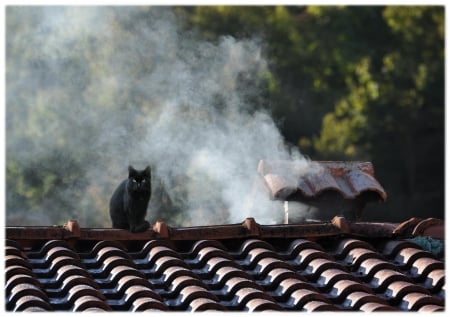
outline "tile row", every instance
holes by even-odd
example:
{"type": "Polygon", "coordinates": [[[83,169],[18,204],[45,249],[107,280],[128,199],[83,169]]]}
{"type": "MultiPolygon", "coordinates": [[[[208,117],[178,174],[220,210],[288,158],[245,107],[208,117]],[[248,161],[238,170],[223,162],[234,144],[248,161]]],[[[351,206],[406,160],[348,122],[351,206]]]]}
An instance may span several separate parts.
{"type": "Polygon", "coordinates": [[[113,310],[118,311],[328,311],[338,310],[359,311],[443,311],[445,304],[445,272],[443,262],[410,241],[387,241],[373,245],[358,239],[342,238],[331,241],[314,242],[303,239],[295,239],[284,249],[277,248],[276,243],[256,239],[242,240],[236,247],[228,248],[220,241],[202,240],[193,243],[188,251],[177,249],[169,240],[150,240],[137,251],[130,252],[118,242],[100,241],[87,251],[72,249],[64,240],[51,240],[37,250],[24,250],[14,241],[6,240],[6,276],[5,285],[6,307],[8,311],[50,310],[69,311],[113,310]]]}

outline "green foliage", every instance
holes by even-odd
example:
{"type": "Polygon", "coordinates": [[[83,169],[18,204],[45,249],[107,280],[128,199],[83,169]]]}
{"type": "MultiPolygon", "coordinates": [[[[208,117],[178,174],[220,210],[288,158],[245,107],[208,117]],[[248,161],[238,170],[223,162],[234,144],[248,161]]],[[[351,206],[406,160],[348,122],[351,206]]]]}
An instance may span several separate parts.
{"type": "MultiPolygon", "coordinates": [[[[443,71],[444,67],[443,28],[444,19],[442,7],[385,7],[381,13],[383,20],[378,23],[368,23],[366,28],[377,28],[386,30],[383,34],[386,42],[382,53],[375,54],[370,50],[358,50],[363,54],[349,67],[350,73],[342,73],[348,92],[344,97],[336,101],[334,111],[328,114],[324,118],[320,135],[314,138],[314,147],[328,158],[338,155],[348,159],[369,159],[379,168],[378,177],[386,186],[391,197],[390,202],[391,208],[405,209],[403,213],[397,216],[399,220],[406,215],[424,215],[429,213],[430,206],[443,212],[443,199],[444,129],[443,112],[444,108],[443,71]],[[431,158],[425,153],[431,146],[436,147],[431,158]]],[[[363,45],[365,41],[356,41],[363,45]]]]}

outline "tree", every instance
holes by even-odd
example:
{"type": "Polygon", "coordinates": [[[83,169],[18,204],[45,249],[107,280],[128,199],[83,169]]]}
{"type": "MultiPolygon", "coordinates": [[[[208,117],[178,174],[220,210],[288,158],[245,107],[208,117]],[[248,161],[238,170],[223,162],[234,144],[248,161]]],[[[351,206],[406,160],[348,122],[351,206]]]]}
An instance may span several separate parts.
{"type": "MultiPolygon", "coordinates": [[[[314,138],[314,147],[329,158],[340,154],[342,158],[370,159],[378,169],[377,176],[385,186],[390,198],[387,205],[375,209],[369,217],[373,219],[384,219],[389,209],[399,210],[389,217],[394,220],[400,220],[410,216],[443,216],[444,203],[444,98],[444,53],[443,30],[444,16],[442,7],[386,7],[378,11],[377,23],[367,23],[367,28],[383,30],[384,45],[382,51],[375,54],[373,50],[362,51],[358,61],[349,68],[350,72],[344,76],[347,86],[348,94],[336,102],[334,111],[324,116],[321,134],[314,138]],[[430,150],[434,155],[429,156],[430,150]]],[[[357,43],[369,47],[362,37],[357,43]]]]}

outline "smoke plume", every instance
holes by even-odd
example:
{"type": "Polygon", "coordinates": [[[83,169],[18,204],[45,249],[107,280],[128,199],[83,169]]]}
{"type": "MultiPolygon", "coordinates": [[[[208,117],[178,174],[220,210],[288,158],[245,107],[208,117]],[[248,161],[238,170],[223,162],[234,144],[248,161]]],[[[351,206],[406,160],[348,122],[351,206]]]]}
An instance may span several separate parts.
{"type": "Polygon", "coordinates": [[[287,147],[267,108],[265,96],[268,67],[261,41],[253,38],[242,40],[226,37],[207,42],[194,32],[184,31],[182,22],[169,7],[22,7],[6,7],[6,73],[7,183],[7,224],[57,224],[72,218],[78,219],[82,226],[109,226],[108,203],[111,194],[120,181],[127,177],[127,168],[130,163],[136,168],[152,167],[153,194],[148,215],[150,221],[171,219],[169,225],[201,225],[239,222],[250,216],[262,223],[280,222],[283,216],[283,205],[269,200],[268,195],[255,185],[257,167],[259,159],[306,160],[296,149],[287,147]],[[36,215],[41,215],[41,223],[36,223],[36,215]]]}

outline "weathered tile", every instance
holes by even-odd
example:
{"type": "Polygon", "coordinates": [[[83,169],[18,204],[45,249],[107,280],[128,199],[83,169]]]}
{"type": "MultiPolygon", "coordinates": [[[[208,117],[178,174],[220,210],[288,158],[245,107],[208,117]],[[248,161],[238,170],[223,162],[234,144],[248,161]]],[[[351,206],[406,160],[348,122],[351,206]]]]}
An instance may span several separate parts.
{"type": "Polygon", "coordinates": [[[412,292],[410,293],[405,295],[402,299],[400,306],[402,310],[409,311],[416,311],[422,307],[422,306],[429,305],[437,305],[439,306],[444,304],[443,301],[435,297],[421,293],[416,292],[412,292]]]}
{"type": "MultiPolygon", "coordinates": [[[[7,311],[146,311],[150,312],[167,311],[215,312],[224,311],[306,311],[420,311],[428,312],[445,310],[445,263],[409,241],[386,236],[366,239],[359,230],[355,236],[330,234],[325,224],[313,225],[318,233],[308,238],[297,236],[310,231],[299,225],[277,226],[275,230],[251,222],[219,229],[219,234],[232,227],[235,233],[244,231],[243,236],[216,240],[198,239],[204,232],[202,228],[190,228],[177,236],[177,228],[170,229],[165,239],[142,240],[143,235],[129,236],[131,240],[89,240],[89,229],[81,229],[79,240],[52,240],[22,244],[9,238],[5,242],[5,307],[7,311]],[[189,233],[194,235],[188,241],[189,233]]],[[[213,226],[208,228],[208,237],[214,234],[213,226]]],[[[100,236],[97,228],[95,237],[100,236]]],[[[19,233],[21,239],[27,236],[19,233]]]]}

